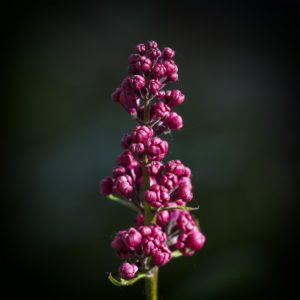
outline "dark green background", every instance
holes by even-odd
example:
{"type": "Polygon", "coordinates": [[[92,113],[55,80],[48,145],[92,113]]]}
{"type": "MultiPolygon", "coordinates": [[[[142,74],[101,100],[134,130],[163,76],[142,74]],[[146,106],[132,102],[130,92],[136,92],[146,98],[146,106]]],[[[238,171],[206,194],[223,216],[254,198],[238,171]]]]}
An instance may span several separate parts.
{"type": "Polygon", "coordinates": [[[132,130],[134,124],[120,106],[110,101],[110,95],[126,75],[127,59],[137,43],[153,39],[162,47],[168,46],[175,49],[180,78],[178,83],[169,85],[169,89],[180,88],[186,96],[186,102],[175,110],[184,117],[184,127],[167,138],[169,145],[168,159],[180,159],[193,170],[194,199],[191,205],[200,207],[196,215],[207,238],[206,246],[192,257],[181,258],[161,268],[159,292],[160,299],[298,299],[297,280],[293,273],[299,261],[297,242],[299,235],[296,189],[296,152],[298,107],[296,93],[299,40],[297,21],[299,17],[299,1],[237,1],[127,2],[39,4],[28,1],[22,3],[13,2],[2,8],[3,57],[4,109],[4,166],[3,213],[4,241],[3,271],[5,278],[1,292],[3,299],[125,299],[143,299],[143,282],[132,287],[120,289],[112,286],[107,279],[107,271],[116,274],[120,261],[109,245],[115,233],[130,226],[135,215],[98,194],[98,183],[115,165],[115,156],[121,152],[119,141],[123,134],[132,130]]]}

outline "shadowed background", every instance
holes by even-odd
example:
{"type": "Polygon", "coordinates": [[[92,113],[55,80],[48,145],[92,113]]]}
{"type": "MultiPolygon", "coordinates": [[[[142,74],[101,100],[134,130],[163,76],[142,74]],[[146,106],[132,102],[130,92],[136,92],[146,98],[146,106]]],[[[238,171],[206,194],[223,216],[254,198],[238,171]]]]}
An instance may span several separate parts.
{"type": "Polygon", "coordinates": [[[296,243],[299,236],[299,228],[296,198],[296,121],[298,117],[296,87],[299,66],[296,53],[299,49],[299,30],[296,21],[299,16],[299,1],[215,1],[90,3],[49,5],[28,2],[21,4],[13,3],[4,7],[1,13],[5,56],[3,60],[5,103],[5,161],[3,225],[5,254],[1,262],[7,267],[1,295],[3,299],[105,299],[144,299],[143,281],[129,288],[116,288],[107,281],[107,271],[116,274],[120,261],[109,245],[115,233],[130,226],[135,215],[98,194],[98,182],[110,173],[115,164],[115,157],[122,151],[119,142],[123,134],[131,131],[134,123],[121,107],[110,100],[110,95],[126,76],[127,58],[134,50],[136,44],[155,39],[161,48],[168,46],[175,49],[180,81],[169,85],[169,89],[180,88],[186,96],[186,102],[174,109],[184,118],[184,128],[167,137],[169,144],[168,160],[179,159],[191,168],[195,196],[191,206],[201,206],[195,214],[207,239],[205,246],[192,257],[181,258],[161,268],[159,286],[159,299],[297,299],[296,280],[292,273],[299,261],[296,243]]]}

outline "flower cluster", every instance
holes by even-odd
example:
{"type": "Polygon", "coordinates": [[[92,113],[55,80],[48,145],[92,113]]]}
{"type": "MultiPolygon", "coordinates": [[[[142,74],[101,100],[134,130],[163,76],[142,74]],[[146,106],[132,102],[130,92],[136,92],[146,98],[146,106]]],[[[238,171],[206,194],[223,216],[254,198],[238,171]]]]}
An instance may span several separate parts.
{"type": "MultiPolygon", "coordinates": [[[[187,256],[193,255],[195,251],[200,249],[204,245],[205,237],[200,231],[192,217],[189,211],[179,209],[175,209],[170,211],[164,210],[158,213],[156,219],[156,224],[167,234],[168,238],[166,244],[171,251],[178,250],[184,255],[187,256]]],[[[135,220],[136,226],[142,226],[143,222],[143,215],[139,213],[135,220]]],[[[176,207],[179,205],[174,202],[169,202],[167,207],[176,207]]]]}
{"type": "Polygon", "coordinates": [[[128,263],[122,264],[119,270],[119,275],[124,278],[127,279],[134,277],[135,273],[138,269],[145,271],[149,270],[149,266],[147,264],[147,259],[148,255],[152,258],[151,262],[153,266],[162,266],[171,260],[171,252],[166,243],[167,237],[160,226],[156,225],[150,225],[148,226],[140,226],[136,229],[132,227],[125,231],[118,232],[111,244],[111,248],[117,248],[117,255],[122,259],[127,259],[131,263],[130,265],[136,267],[134,273],[132,269],[126,273],[123,266],[128,263]]]}
{"type": "Polygon", "coordinates": [[[144,104],[145,100],[155,102],[151,105],[150,118],[151,125],[155,133],[159,134],[170,129],[177,130],[183,127],[183,122],[182,117],[175,112],[170,111],[176,105],[184,102],[185,97],[180,90],[165,90],[163,89],[168,82],[173,82],[178,80],[178,68],[173,59],[175,53],[171,48],[165,48],[161,52],[156,42],[150,41],[147,45],[141,44],[137,45],[135,54],[131,54],[128,60],[129,64],[128,71],[131,75],[126,77],[123,81],[120,87],[115,90],[112,95],[112,100],[121,104],[127,112],[141,124],[144,120],[144,104]]]}
{"type": "Polygon", "coordinates": [[[205,241],[205,236],[201,233],[186,204],[193,198],[190,168],[186,167],[180,160],[171,160],[165,163],[162,162],[168,151],[168,143],[159,136],[167,133],[171,130],[179,130],[183,125],[182,117],[172,110],[176,105],[184,102],[185,97],[180,90],[164,90],[165,84],[178,80],[178,69],[173,59],[175,52],[169,48],[164,48],[162,52],[155,41],[149,41],[146,45],[142,44],[136,45],[136,53],[130,55],[128,60],[129,64],[128,69],[129,74],[112,95],[112,100],[121,104],[125,109],[138,124],[130,134],[125,134],[121,140],[121,146],[124,150],[116,159],[117,166],[112,169],[111,177],[105,177],[99,184],[101,193],[108,196],[116,195],[120,201],[125,201],[139,212],[134,222],[134,227],[118,232],[110,245],[117,250],[117,257],[126,260],[119,268],[120,277],[128,280],[135,277],[136,272],[147,273],[154,267],[164,265],[170,261],[175,250],[183,255],[189,256],[202,247],[205,241]]]}

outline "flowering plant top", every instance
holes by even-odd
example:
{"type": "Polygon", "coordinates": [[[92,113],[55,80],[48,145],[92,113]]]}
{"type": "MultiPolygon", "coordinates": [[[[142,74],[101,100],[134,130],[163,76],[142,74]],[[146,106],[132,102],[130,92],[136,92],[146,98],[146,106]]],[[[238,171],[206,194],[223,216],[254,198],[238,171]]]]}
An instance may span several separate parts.
{"type": "Polygon", "coordinates": [[[112,100],[120,104],[138,124],[130,134],[125,134],[121,140],[121,145],[124,150],[116,159],[117,166],[112,169],[112,175],[103,179],[100,183],[100,193],[138,212],[133,226],[128,229],[118,232],[111,243],[111,247],[117,249],[117,256],[124,260],[119,269],[120,280],[115,279],[110,273],[109,279],[116,285],[129,285],[141,278],[146,277],[146,295],[148,285],[153,288],[156,269],[166,264],[172,259],[181,255],[189,256],[202,247],[205,241],[205,237],[200,231],[190,212],[193,208],[186,206],[193,198],[191,177],[191,170],[179,160],[172,160],[162,163],[168,151],[168,143],[160,137],[172,130],[180,130],[183,125],[182,117],[172,110],[175,106],[184,103],[185,97],[180,90],[165,90],[166,83],[178,81],[178,68],[173,59],[175,52],[169,48],[164,48],[162,52],[155,41],[149,41],[146,45],[142,44],[136,45],[136,53],[129,55],[128,75],[123,81],[121,86],[112,93],[112,100]]]}

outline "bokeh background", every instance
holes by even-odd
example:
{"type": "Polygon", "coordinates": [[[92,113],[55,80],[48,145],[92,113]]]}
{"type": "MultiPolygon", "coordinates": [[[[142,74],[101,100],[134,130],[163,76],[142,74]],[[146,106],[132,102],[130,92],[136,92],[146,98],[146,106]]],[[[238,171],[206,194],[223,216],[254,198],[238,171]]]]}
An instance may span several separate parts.
{"type": "Polygon", "coordinates": [[[3,209],[2,272],[5,278],[0,292],[3,299],[144,299],[143,281],[129,288],[115,288],[107,279],[107,272],[116,273],[120,261],[109,245],[116,231],[129,227],[135,215],[98,194],[98,181],[109,174],[121,149],[119,142],[123,134],[130,131],[134,124],[122,108],[110,100],[110,95],[126,75],[127,58],[138,43],[154,39],[162,46],[175,48],[180,80],[168,88],[180,88],[186,96],[186,102],[175,110],[184,117],[184,128],[168,137],[169,147],[168,159],[180,159],[192,169],[195,199],[192,204],[201,208],[195,213],[207,238],[206,246],[193,257],[181,258],[160,269],[159,299],[299,299],[298,280],[294,273],[299,262],[299,230],[296,180],[298,100],[296,90],[299,78],[299,26],[299,1],[186,1],[108,2],[49,3],[43,2],[6,2],[1,11],[3,44],[2,62],[4,97],[4,168],[3,209]]]}

